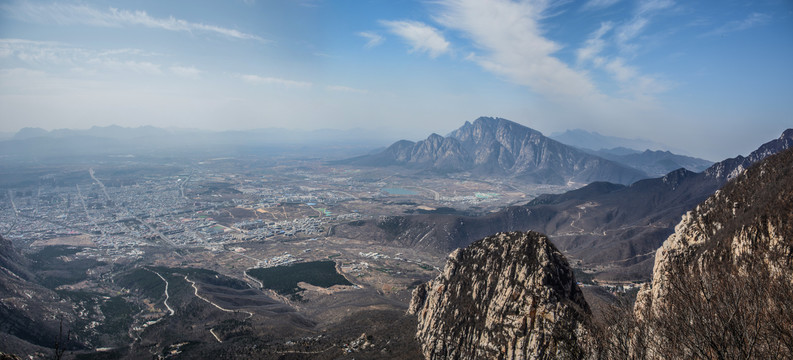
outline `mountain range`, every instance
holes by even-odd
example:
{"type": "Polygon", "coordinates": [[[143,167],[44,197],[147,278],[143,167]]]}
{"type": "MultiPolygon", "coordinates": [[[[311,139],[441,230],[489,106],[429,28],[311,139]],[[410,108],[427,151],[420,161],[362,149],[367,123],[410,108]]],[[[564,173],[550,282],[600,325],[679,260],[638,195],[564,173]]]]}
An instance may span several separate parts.
{"type": "Polygon", "coordinates": [[[417,248],[442,254],[467,245],[476,240],[499,231],[533,230],[547,234],[559,249],[563,251],[577,267],[597,270],[598,278],[606,280],[647,280],[652,269],[654,252],[673,231],[681,216],[711,195],[724,184],[758,161],[793,146],[793,129],[788,129],[778,138],[763,145],[746,157],[741,156],[722,161],[699,173],[679,169],[658,178],[640,180],[628,186],[605,182],[595,182],[581,188],[563,194],[543,195],[522,206],[509,207],[499,212],[480,217],[431,214],[396,216],[335,226],[334,232],[340,236],[353,238],[365,236],[367,239],[417,248]]]}

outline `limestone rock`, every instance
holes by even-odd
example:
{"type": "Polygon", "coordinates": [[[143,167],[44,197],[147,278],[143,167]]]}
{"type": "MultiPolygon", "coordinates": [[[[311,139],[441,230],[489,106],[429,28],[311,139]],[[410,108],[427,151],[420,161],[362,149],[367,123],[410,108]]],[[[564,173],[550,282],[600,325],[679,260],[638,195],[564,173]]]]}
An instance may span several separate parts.
{"type": "Polygon", "coordinates": [[[409,311],[418,316],[417,337],[426,359],[548,359],[581,357],[579,340],[584,335],[583,324],[590,312],[566,259],[550,242],[546,236],[535,232],[497,233],[478,241],[465,248],[454,251],[450,256],[442,273],[435,279],[417,288],[414,292],[409,311]]]}

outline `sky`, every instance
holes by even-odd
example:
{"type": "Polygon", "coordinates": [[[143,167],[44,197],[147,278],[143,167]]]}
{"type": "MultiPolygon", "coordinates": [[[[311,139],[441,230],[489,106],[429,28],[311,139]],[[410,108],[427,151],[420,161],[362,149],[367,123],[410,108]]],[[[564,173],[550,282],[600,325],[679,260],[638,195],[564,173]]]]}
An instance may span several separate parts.
{"type": "Polygon", "coordinates": [[[578,128],[613,136],[654,140],[713,161],[747,153],[793,126],[793,0],[724,1],[636,0],[297,0],[11,1],[0,0],[0,132],[14,132],[26,126],[48,129],[117,125],[132,127],[145,125],[216,130],[278,127],[292,129],[373,129],[396,138],[421,139],[433,132],[443,135],[480,116],[504,117],[548,134],[578,128]]]}

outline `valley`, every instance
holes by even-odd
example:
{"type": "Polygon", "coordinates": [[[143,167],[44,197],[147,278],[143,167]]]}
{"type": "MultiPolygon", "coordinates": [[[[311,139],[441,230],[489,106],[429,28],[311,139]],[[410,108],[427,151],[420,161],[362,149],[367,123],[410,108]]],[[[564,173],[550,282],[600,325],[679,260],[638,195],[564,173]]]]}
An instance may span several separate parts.
{"type": "MultiPolygon", "coordinates": [[[[544,159],[588,157],[507,120],[484,118],[460,129],[480,128],[474,132],[489,150],[517,142],[508,135],[528,134],[549,144],[531,161],[521,161],[517,175],[483,173],[486,163],[453,171],[402,163],[360,164],[361,158],[328,161],[319,157],[268,157],[252,153],[210,158],[200,155],[174,157],[97,155],[92,161],[64,159],[34,163],[10,160],[3,163],[0,233],[4,242],[1,309],[7,320],[0,326],[0,347],[40,358],[50,357],[54,349],[62,349],[68,358],[190,358],[196,355],[244,358],[248,356],[330,358],[351,354],[358,357],[399,358],[420,356],[415,336],[416,318],[405,315],[414,290],[440,274],[449,254],[495,232],[536,230],[544,233],[566,258],[588,302],[607,305],[617,294],[634,293],[650,278],[655,251],[673,230],[681,215],[712,194],[732,176],[769,155],[791,147],[793,134],[789,131],[748,156],[724,160],[699,173],[678,169],[658,178],[641,179],[628,185],[597,181],[586,184],[575,179],[624,173],[624,166],[599,160],[581,173],[558,170],[544,159]],[[555,181],[537,182],[539,175],[555,181]]],[[[536,151],[527,144],[517,152],[536,151]]],[[[506,157],[506,148],[495,151],[506,157]]]]}
{"type": "MultiPolygon", "coordinates": [[[[194,159],[155,162],[109,157],[90,165],[4,168],[4,172],[29,173],[26,181],[10,183],[19,177],[5,177],[0,234],[30,260],[30,281],[10,284],[1,301],[12,319],[21,317],[41,328],[41,334],[28,334],[22,325],[5,329],[0,345],[40,357],[50,356],[52,346],[59,341],[60,324],[71,333],[65,345],[69,356],[81,358],[161,356],[170,357],[194,351],[231,351],[242,338],[255,338],[272,353],[337,356],[347,350],[374,351],[374,346],[349,345],[364,332],[370,336],[377,326],[367,325],[351,334],[349,327],[383,317],[401,321],[414,286],[435,277],[445,260],[445,254],[381,243],[371,239],[334,236],[336,226],[403,214],[484,215],[545,193],[565,191],[579,185],[536,185],[510,181],[469,179],[464,173],[454,177],[405,172],[400,169],[363,169],[329,164],[319,160],[304,160],[275,165],[252,158],[194,159]],[[314,262],[329,262],[347,284],[329,286],[309,278],[297,280],[294,290],[280,291],[252,275],[255,271],[281,268],[314,262]],[[29,299],[25,294],[32,292],[49,293],[50,299],[29,299]],[[27,314],[30,307],[42,307],[40,314],[27,314]],[[213,342],[226,348],[213,348],[213,342]]],[[[415,346],[410,336],[389,346],[390,337],[382,337],[377,350],[415,346]]]]}

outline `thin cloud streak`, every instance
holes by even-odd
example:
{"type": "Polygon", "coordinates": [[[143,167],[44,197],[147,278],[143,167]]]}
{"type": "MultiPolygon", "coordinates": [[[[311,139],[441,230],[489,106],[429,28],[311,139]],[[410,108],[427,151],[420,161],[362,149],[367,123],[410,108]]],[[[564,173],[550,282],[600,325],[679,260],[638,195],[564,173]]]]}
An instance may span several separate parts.
{"type": "Polygon", "coordinates": [[[741,20],[732,21],[701,35],[701,37],[717,36],[729,33],[747,30],[754,27],[763,25],[769,22],[772,18],[769,14],[753,13],[741,20]]]}
{"type": "Polygon", "coordinates": [[[385,39],[384,38],[384,37],[375,33],[364,31],[366,32],[361,32],[357,33],[357,35],[364,38],[368,40],[366,44],[364,46],[367,48],[372,48],[377,46],[383,43],[385,39]]]}
{"type": "Polygon", "coordinates": [[[609,7],[614,5],[620,1],[621,0],[589,0],[588,2],[583,5],[581,9],[584,10],[590,10],[601,9],[609,7]]]}
{"type": "MultiPolygon", "coordinates": [[[[163,65],[149,60],[159,55],[132,48],[97,50],[86,49],[59,42],[26,40],[22,39],[0,39],[0,58],[15,58],[33,66],[42,66],[50,70],[60,67],[64,67],[87,74],[95,74],[99,72],[117,72],[156,75],[162,75],[163,65]]],[[[169,68],[170,72],[176,75],[191,78],[196,78],[200,75],[201,71],[191,66],[174,65],[169,68]]]]}
{"type": "Polygon", "coordinates": [[[183,66],[173,66],[168,69],[173,73],[178,76],[191,79],[199,79],[202,71],[194,67],[190,66],[189,67],[183,66]]]}
{"type": "Polygon", "coordinates": [[[359,89],[350,87],[337,85],[329,85],[325,87],[328,90],[338,92],[347,93],[368,94],[368,91],[363,89],[359,89]]]}
{"type": "Polygon", "coordinates": [[[140,26],[178,32],[203,32],[216,34],[238,39],[264,41],[266,40],[255,35],[224,27],[188,21],[171,16],[167,18],[156,18],[143,11],[134,11],[112,8],[105,10],[99,9],[85,5],[69,5],[56,3],[41,5],[24,2],[14,6],[6,5],[1,8],[22,20],[39,23],[53,23],[65,25],[77,24],[100,27],[113,27],[140,26]]]}
{"type": "Polygon", "coordinates": [[[309,88],[313,86],[313,83],[309,82],[299,81],[279,78],[273,77],[264,77],[256,75],[246,74],[239,74],[235,76],[248,83],[256,85],[264,84],[269,85],[277,85],[292,88],[309,88]]]}
{"type": "Polygon", "coordinates": [[[379,22],[390,30],[390,32],[403,38],[411,47],[411,52],[426,52],[431,58],[435,58],[450,51],[450,43],[446,40],[438,29],[423,23],[416,21],[410,21],[406,20],[400,21],[389,21],[383,20],[379,22]]]}

